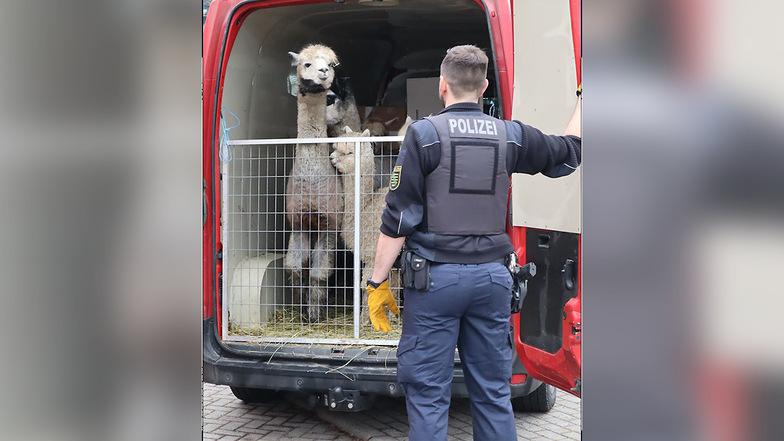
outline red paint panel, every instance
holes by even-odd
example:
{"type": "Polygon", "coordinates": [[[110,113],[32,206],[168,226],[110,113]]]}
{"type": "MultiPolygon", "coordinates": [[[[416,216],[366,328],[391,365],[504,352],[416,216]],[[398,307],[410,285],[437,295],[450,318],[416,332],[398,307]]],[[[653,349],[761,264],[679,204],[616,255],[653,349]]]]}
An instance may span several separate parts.
{"type": "Polygon", "coordinates": [[[578,86],[582,83],[581,76],[581,0],[570,0],[570,8],[572,32],[574,50],[575,54],[576,74],[578,86]]]}
{"type": "Polygon", "coordinates": [[[203,233],[203,318],[216,317],[220,336],[221,330],[221,308],[219,302],[215,302],[218,306],[213,310],[213,302],[218,294],[217,279],[215,275],[221,271],[220,262],[215,260],[215,255],[221,248],[220,238],[212,234],[213,229],[205,227],[212,224],[215,232],[220,231],[220,205],[215,201],[220,201],[220,192],[219,185],[210,186],[210,182],[219,183],[219,162],[208,153],[213,145],[219,145],[219,119],[215,113],[215,104],[222,102],[222,93],[226,68],[233,44],[244,20],[250,12],[258,9],[315,3],[325,3],[333,0],[272,0],[264,2],[256,2],[237,7],[242,0],[215,1],[211,7],[206,20],[203,33],[203,82],[203,176],[209,185],[206,191],[208,195],[208,217],[203,233]],[[225,35],[226,39],[225,48],[221,51],[225,35]],[[225,55],[221,64],[221,54],[225,55]],[[216,87],[218,92],[216,99],[216,87]]]}
{"type": "MultiPolygon", "coordinates": [[[[523,343],[520,338],[520,320],[519,313],[511,316],[516,353],[530,376],[579,397],[582,393],[572,390],[576,387],[575,377],[581,378],[581,293],[582,285],[580,268],[582,258],[580,237],[578,253],[578,288],[577,295],[566,303],[564,310],[566,317],[563,321],[562,325],[563,345],[555,354],[551,354],[523,343]]],[[[521,263],[526,263],[526,227],[511,227],[507,229],[521,263]]]]}
{"type": "MultiPolygon", "coordinates": [[[[522,227],[515,227],[507,226],[507,232],[509,235],[513,246],[518,257],[518,262],[522,263],[526,263],[526,228],[522,227]]],[[[520,349],[522,345],[520,338],[520,320],[519,313],[511,314],[510,321],[513,328],[513,335],[515,344],[516,354],[519,359],[525,365],[520,349]]],[[[511,191],[509,199],[511,202],[511,191]]]]}
{"type": "Polygon", "coordinates": [[[510,119],[512,112],[513,77],[514,70],[513,61],[513,29],[511,1],[507,0],[487,1],[485,7],[491,34],[501,98],[504,119],[510,119]]]}
{"type": "Polygon", "coordinates": [[[511,378],[511,384],[521,384],[525,382],[527,378],[527,374],[513,374],[511,378]]]}

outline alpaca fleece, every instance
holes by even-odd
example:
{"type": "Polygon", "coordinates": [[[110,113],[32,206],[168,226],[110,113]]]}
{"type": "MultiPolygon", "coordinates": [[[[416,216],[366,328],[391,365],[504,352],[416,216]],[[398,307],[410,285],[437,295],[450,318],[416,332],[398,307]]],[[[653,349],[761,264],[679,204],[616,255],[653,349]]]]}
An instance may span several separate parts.
{"type": "MultiPolygon", "coordinates": [[[[329,147],[325,144],[299,144],[296,148],[294,163],[287,183],[286,200],[286,217],[292,228],[284,261],[284,266],[291,276],[292,283],[302,302],[307,305],[307,314],[309,321],[316,322],[326,318],[327,290],[327,280],[334,271],[334,257],[337,239],[337,231],[342,227],[342,216],[337,213],[344,207],[342,182],[329,159],[329,147]],[[307,275],[308,285],[303,284],[307,275]]],[[[296,62],[299,93],[297,97],[297,138],[327,138],[326,109],[326,96],[334,78],[334,69],[338,62],[336,54],[328,47],[321,45],[309,45],[298,54],[290,53],[296,62]]]]}
{"type": "MultiPolygon", "coordinates": [[[[363,264],[362,280],[366,281],[372,274],[377,244],[378,233],[381,223],[381,215],[386,205],[385,199],[390,187],[384,187],[374,192],[374,178],[376,174],[375,157],[371,143],[363,141],[360,145],[360,194],[356,195],[354,191],[355,169],[355,160],[354,155],[355,143],[336,143],[335,150],[331,156],[332,162],[341,174],[343,181],[343,186],[346,192],[343,224],[341,234],[345,242],[350,249],[354,249],[355,245],[354,235],[355,230],[354,203],[356,197],[360,197],[360,259],[363,264]]],[[[361,317],[361,323],[365,324],[369,323],[369,311],[367,305],[367,293],[363,290],[361,317]]],[[[390,275],[389,283],[391,289],[401,287],[399,270],[393,269],[390,275]]],[[[343,137],[357,136],[366,137],[370,136],[370,132],[367,128],[361,135],[353,132],[350,127],[344,127],[343,137]]],[[[399,133],[403,137],[412,121],[409,117],[399,133]]]]}

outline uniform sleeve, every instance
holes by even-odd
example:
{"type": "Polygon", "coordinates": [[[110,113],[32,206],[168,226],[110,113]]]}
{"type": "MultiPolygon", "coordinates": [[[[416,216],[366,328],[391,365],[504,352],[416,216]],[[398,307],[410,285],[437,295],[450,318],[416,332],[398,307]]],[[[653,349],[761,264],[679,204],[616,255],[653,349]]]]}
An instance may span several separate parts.
{"type": "Polygon", "coordinates": [[[400,237],[410,235],[422,221],[423,215],[425,182],[423,160],[418,141],[418,133],[413,123],[407,132],[397,159],[390,182],[390,189],[386,197],[387,205],[382,215],[381,232],[390,237],[400,237]]]}
{"type": "Polygon", "coordinates": [[[517,121],[507,124],[509,154],[507,156],[507,171],[512,172],[531,174],[541,173],[546,176],[554,178],[570,174],[581,164],[581,138],[574,136],[565,136],[547,135],[535,128],[517,121]]]}

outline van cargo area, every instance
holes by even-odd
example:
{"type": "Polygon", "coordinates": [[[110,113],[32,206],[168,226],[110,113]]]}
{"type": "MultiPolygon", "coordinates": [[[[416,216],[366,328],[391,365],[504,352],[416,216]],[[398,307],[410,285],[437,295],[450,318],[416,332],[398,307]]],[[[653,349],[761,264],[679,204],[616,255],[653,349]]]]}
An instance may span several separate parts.
{"type": "MultiPolygon", "coordinates": [[[[309,320],[303,312],[307,306],[283,266],[292,227],[285,217],[286,185],[295,157],[295,145],[283,141],[297,137],[297,77],[289,52],[298,52],[306,45],[317,42],[333,49],[340,61],[335,75],[351,84],[361,118],[384,124],[385,135],[396,135],[407,117],[418,119],[441,110],[436,87],[440,63],[447,49],[457,44],[474,44],[484,49],[491,58],[488,74],[490,85],[484,99],[485,112],[498,117],[501,109],[487,18],[481,5],[471,0],[363,0],[352,2],[328,2],[268,8],[265,2],[258,2],[259,9],[232,20],[241,20],[241,26],[228,56],[219,108],[230,140],[276,139],[282,142],[262,145],[226,145],[216,149],[221,171],[221,221],[222,263],[220,307],[222,311],[221,338],[235,347],[258,348],[276,347],[280,357],[307,345],[330,345],[321,356],[344,355],[338,347],[395,346],[400,334],[402,314],[391,318],[393,329],[389,334],[374,331],[369,322],[359,322],[359,336],[356,331],[355,296],[354,250],[346,246],[339,230],[328,231],[335,236],[336,249],[332,274],[327,283],[326,315],[317,321],[309,320]],[[283,350],[277,343],[290,343],[291,348],[283,350]]],[[[383,196],[399,146],[396,142],[374,145],[375,162],[374,191],[383,196]]],[[[332,207],[342,217],[346,207],[353,207],[353,189],[344,195],[350,204],[332,207]]],[[[377,233],[382,213],[376,213],[376,225],[362,225],[363,231],[377,233]]],[[[368,353],[395,361],[394,352],[368,353]]],[[[372,248],[376,244],[361,240],[358,248],[372,248]]],[[[400,306],[406,308],[401,291],[395,290],[400,306]]],[[[329,160],[332,145],[322,153],[329,160]]]]}

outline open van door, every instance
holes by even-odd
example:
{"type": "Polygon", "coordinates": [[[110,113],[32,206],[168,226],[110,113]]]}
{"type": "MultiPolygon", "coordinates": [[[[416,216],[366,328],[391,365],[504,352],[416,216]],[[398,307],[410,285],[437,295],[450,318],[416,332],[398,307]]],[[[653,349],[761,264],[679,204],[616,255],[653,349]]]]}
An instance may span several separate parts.
{"type": "MultiPolygon", "coordinates": [[[[579,396],[581,392],[581,311],[580,260],[581,208],[581,172],[579,168],[574,174],[557,179],[515,174],[512,179],[511,220],[511,236],[521,263],[535,262],[538,274],[528,282],[528,290],[520,313],[512,316],[517,354],[531,377],[579,396]]],[[[580,79],[580,58],[581,10],[580,0],[520,0],[514,2],[513,16],[514,30],[514,90],[511,119],[519,120],[552,134],[562,134],[577,101],[575,91],[580,79]]]]}

